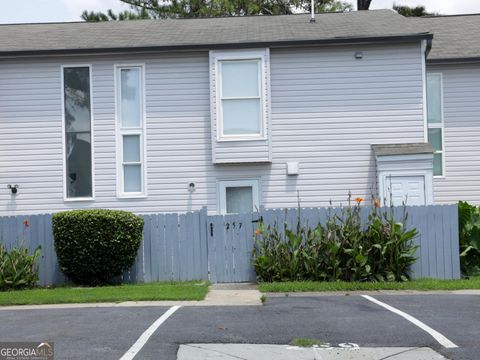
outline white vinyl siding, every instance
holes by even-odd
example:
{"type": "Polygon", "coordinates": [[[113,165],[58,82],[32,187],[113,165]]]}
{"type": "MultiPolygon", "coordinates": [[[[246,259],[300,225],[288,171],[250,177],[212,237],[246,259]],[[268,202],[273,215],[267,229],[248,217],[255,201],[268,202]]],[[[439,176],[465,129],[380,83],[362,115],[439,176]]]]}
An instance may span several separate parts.
{"type": "MultiPolygon", "coordinates": [[[[331,199],[334,204],[345,203],[349,189],[356,196],[368,197],[376,185],[375,164],[371,148],[372,143],[420,142],[424,140],[422,58],[419,43],[373,46],[342,46],[271,49],[271,100],[266,110],[271,111],[271,126],[266,121],[266,134],[271,131],[270,142],[247,142],[249,147],[231,151],[226,148],[216,148],[216,157],[223,153],[224,159],[257,159],[270,148],[272,162],[232,164],[212,164],[212,137],[209,53],[204,51],[131,55],[87,56],[92,66],[92,96],[95,178],[95,202],[64,202],[62,178],[62,117],[60,64],[75,64],[86,57],[74,57],[0,60],[0,187],[0,214],[29,214],[51,212],[75,208],[102,208],[123,209],[141,213],[190,211],[207,206],[211,214],[218,210],[218,181],[224,179],[258,179],[261,204],[267,207],[296,207],[298,190],[303,206],[326,206],[331,199]],[[145,163],[148,186],[148,198],[119,199],[116,192],[117,144],[116,135],[115,64],[134,64],[145,63],[145,163]],[[294,177],[286,175],[287,161],[299,162],[299,175],[294,177]],[[8,183],[19,184],[19,192],[14,198],[6,187],[8,183]],[[355,51],[363,51],[365,57],[359,61],[354,58],[355,51]],[[195,182],[195,192],[188,192],[188,185],[195,182]]],[[[233,148],[237,142],[227,142],[233,148]]]]}
{"type": "Polygon", "coordinates": [[[456,203],[461,200],[470,202],[480,206],[480,100],[480,64],[463,64],[431,65],[427,64],[427,70],[432,73],[441,73],[443,82],[444,145],[446,152],[444,156],[446,178],[434,178],[435,203],[456,203]]]}
{"type": "Polygon", "coordinates": [[[117,178],[118,196],[123,198],[127,197],[146,196],[144,153],[145,144],[144,123],[145,114],[144,97],[144,66],[139,66],[116,66],[117,122],[117,143],[118,152],[117,156],[119,176],[117,178]]]}
{"type": "Polygon", "coordinates": [[[434,176],[438,177],[445,175],[444,164],[444,131],[443,108],[443,88],[442,73],[427,73],[427,135],[428,142],[430,142],[435,150],[434,155],[434,162],[433,166],[434,176]]]}

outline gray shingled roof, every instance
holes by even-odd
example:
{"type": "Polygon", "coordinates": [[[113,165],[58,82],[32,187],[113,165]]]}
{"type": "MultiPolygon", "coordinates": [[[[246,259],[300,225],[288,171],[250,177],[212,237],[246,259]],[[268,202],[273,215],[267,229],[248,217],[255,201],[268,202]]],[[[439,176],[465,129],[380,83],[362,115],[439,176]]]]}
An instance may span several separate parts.
{"type": "Polygon", "coordinates": [[[375,155],[378,156],[404,155],[422,154],[426,153],[429,154],[433,154],[434,152],[433,146],[429,143],[405,143],[403,144],[372,144],[372,149],[375,155]]]}
{"type": "Polygon", "coordinates": [[[446,16],[415,18],[410,19],[415,26],[421,26],[426,31],[433,33],[434,36],[432,49],[428,57],[428,61],[438,61],[448,59],[460,59],[475,58],[480,59],[480,14],[474,14],[472,15],[460,15],[446,16]]]}
{"type": "Polygon", "coordinates": [[[196,19],[148,20],[90,23],[81,22],[73,23],[26,24],[0,25],[0,55],[41,52],[96,51],[113,49],[186,48],[212,48],[226,45],[279,44],[318,42],[344,42],[351,40],[382,38],[413,38],[426,35],[421,26],[414,25],[407,19],[390,10],[373,10],[356,12],[318,14],[316,23],[309,23],[309,15],[262,16],[196,19]]]}

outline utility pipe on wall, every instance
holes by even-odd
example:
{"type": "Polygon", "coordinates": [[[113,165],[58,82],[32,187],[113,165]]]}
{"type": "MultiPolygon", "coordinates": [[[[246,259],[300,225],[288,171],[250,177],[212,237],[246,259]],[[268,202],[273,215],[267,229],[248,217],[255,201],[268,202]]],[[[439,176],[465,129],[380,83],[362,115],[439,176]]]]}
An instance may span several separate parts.
{"type": "Polygon", "coordinates": [[[315,0],[311,0],[311,16],[310,23],[315,23],[316,19],[315,21],[315,11],[314,7],[315,3],[315,0]]]}

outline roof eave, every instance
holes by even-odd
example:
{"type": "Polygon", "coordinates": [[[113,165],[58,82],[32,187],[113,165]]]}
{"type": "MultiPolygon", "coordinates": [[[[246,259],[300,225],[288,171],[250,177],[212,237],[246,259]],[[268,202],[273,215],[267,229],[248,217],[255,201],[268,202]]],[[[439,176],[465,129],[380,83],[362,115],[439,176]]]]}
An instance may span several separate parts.
{"type": "Polygon", "coordinates": [[[37,50],[7,51],[0,51],[0,57],[44,56],[65,55],[102,54],[141,52],[176,51],[199,50],[208,50],[238,48],[271,47],[314,46],[344,45],[353,44],[369,44],[373,43],[378,44],[396,42],[396,43],[417,41],[422,40],[431,40],[434,36],[429,33],[412,34],[374,37],[352,37],[309,40],[297,40],[254,42],[232,43],[200,44],[192,44],[159,46],[131,47],[103,48],[65,49],[37,50]]]}
{"type": "Polygon", "coordinates": [[[428,59],[427,57],[427,64],[433,65],[452,64],[461,64],[476,63],[480,63],[480,57],[458,57],[456,58],[440,58],[428,59]]]}

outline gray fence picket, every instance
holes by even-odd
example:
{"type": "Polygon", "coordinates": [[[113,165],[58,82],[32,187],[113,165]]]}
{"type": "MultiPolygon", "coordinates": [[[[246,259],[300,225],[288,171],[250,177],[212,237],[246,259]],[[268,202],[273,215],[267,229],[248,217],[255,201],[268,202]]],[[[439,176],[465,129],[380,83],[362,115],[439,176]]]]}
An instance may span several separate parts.
{"type": "Polygon", "coordinates": [[[256,275],[254,269],[252,265],[252,253],[254,245],[254,231],[256,228],[253,221],[257,218],[251,215],[245,215],[244,230],[245,235],[244,244],[245,242],[244,251],[245,251],[244,256],[244,266],[245,264],[244,270],[242,274],[242,281],[255,281],[256,275]]]}
{"type": "Polygon", "coordinates": [[[169,254],[167,250],[167,240],[165,236],[166,218],[165,214],[157,214],[156,216],[157,226],[155,232],[155,237],[157,245],[156,249],[157,251],[156,257],[157,265],[158,277],[158,281],[170,280],[169,273],[168,263],[167,259],[169,254]]]}
{"type": "Polygon", "coordinates": [[[150,259],[150,271],[149,278],[150,276],[150,281],[154,282],[159,281],[159,270],[160,260],[158,255],[159,251],[158,226],[158,214],[153,214],[149,216],[150,218],[150,224],[149,235],[150,239],[149,244],[150,242],[150,252],[148,255],[150,259]]]}
{"type": "MultiPolygon", "coordinates": [[[[426,253],[426,251],[422,251],[421,241],[422,232],[418,225],[414,223],[413,219],[416,219],[416,217],[420,216],[420,212],[419,212],[417,207],[412,207],[409,213],[409,216],[407,222],[407,227],[410,231],[410,229],[416,228],[418,232],[417,236],[413,239],[413,243],[418,246],[416,253],[417,261],[412,265],[411,270],[411,275],[416,274],[420,277],[422,277],[422,273],[423,253],[426,253]]],[[[420,227],[422,223],[424,222],[420,222],[420,227]]]]}
{"type": "Polygon", "coordinates": [[[224,221],[223,216],[215,216],[213,219],[213,243],[215,247],[215,253],[214,264],[210,263],[210,266],[213,267],[213,271],[215,271],[216,277],[216,282],[224,282],[225,280],[226,267],[225,266],[225,254],[224,256],[226,246],[225,241],[225,232],[224,221]]]}
{"type": "Polygon", "coordinates": [[[217,247],[214,228],[215,224],[215,217],[205,216],[205,219],[207,219],[207,227],[206,227],[208,250],[207,254],[208,258],[208,264],[210,276],[210,280],[214,283],[218,282],[217,275],[217,263],[216,259],[217,253],[217,247]]]}
{"type": "Polygon", "coordinates": [[[436,266],[436,259],[435,228],[436,225],[435,220],[435,214],[432,210],[427,213],[427,221],[428,227],[431,231],[427,232],[428,236],[428,243],[429,265],[429,274],[435,276],[437,275],[436,266]]]}
{"type": "Polygon", "coordinates": [[[152,250],[152,235],[151,237],[152,229],[152,215],[146,215],[142,218],[144,218],[144,225],[143,248],[143,258],[144,266],[142,270],[144,272],[143,276],[145,282],[152,282],[152,263],[151,258],[152,250]]]}
{"type": "Polygon", "coordinates": [[[193,274],[195,273],[196,263],[195,253],[197,253],[197,243],[196,238],[194,234],[195,223],[197,222],[198,217],[198,213],[190,212],[186,214],[187,240],[186,246],[187,252],[187,256],[185,261],[187,262],[187,280],[199,279],[193,274]]]}
{"type": "Polygon", "coordinates": [[[450,237],[449,228],[451,226],[449,222],[449,218],[451,213],[451,207],[446,206],[441,208],[443,221],[442,224],[442,233],[445,236],[442,236],[443,242],[442,244],[443,248],[443,263],[444,261],[443,272],[444,278],[452,278],[453,274],[452,273],[453,266],[452,265],[452,253],[450,245],[451,241],[450,237]]]}
{"type": "Polygon", "coordinates": [[[210,272],[209,257],[209,238],[208,234],[209,228],[207,208],[203,207],[199,215],[199,219],[200,239],[199,237],[200,245],[200,278],[208,281],[209,270],[210,272]]]}
{"type": "Polygon", "coordinates": [[[178,256],[179,252],[178,239],[178,214],[167,214],[166,217],[165,233],[165,237],[167,241],[169,251],[167,251],[170,274],[169,275],[169,280],[179,280],[179,265],[178,256]]]}
{"type": "Polygon", "coordinates": [[[187,231],[187,227],[186,214],[180,214],[178,217],[178,247],[179,251],[177,259],[178,261],[179,276],[178,279],[184,281],[188,279],[188,266],[190,266],[187,259],[188,257],[187,240],[188,242],[187,231]]]}
{"type": "Polygon", "coordinates": [[[459,232],[458,213],[458,207],[455,205],[450,205],[451,209],[451,214],[449,217],[451,223],[450,230],[450,241],[452,257],[452,262],[453,266],[452,271],[452,277],[455,279],[460,278],[461,274],[460,273],[460,266],[459,241],[458,236],[459,232]]]}

